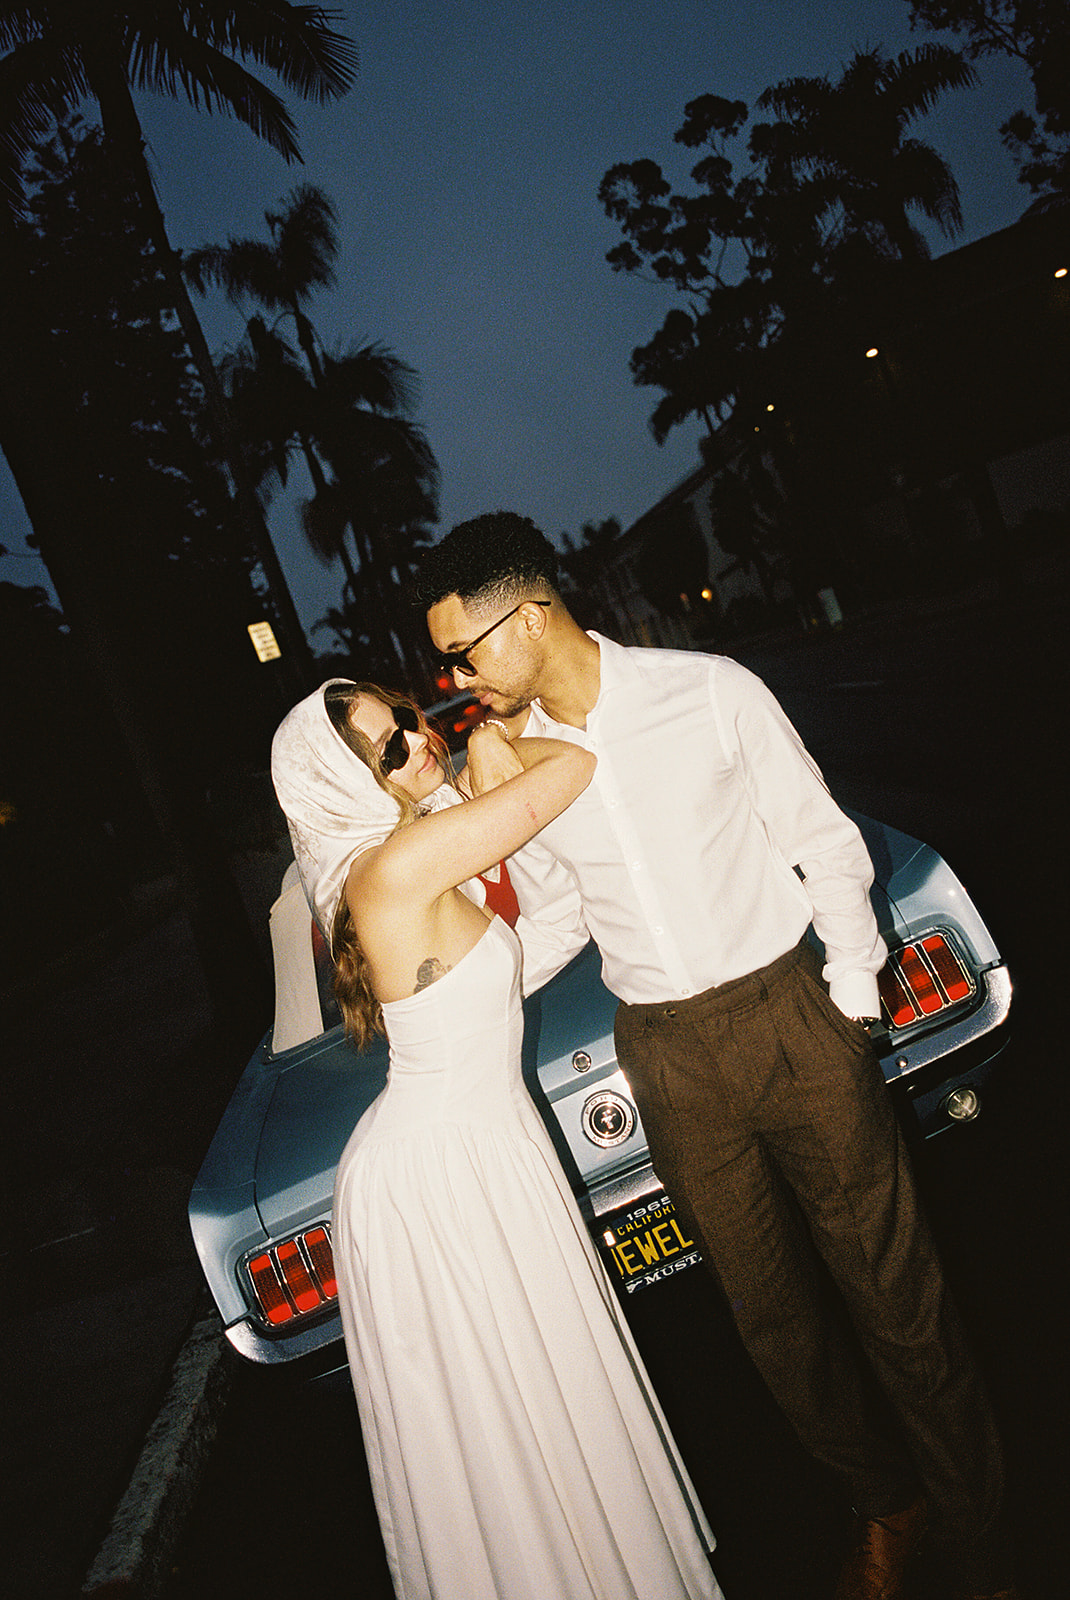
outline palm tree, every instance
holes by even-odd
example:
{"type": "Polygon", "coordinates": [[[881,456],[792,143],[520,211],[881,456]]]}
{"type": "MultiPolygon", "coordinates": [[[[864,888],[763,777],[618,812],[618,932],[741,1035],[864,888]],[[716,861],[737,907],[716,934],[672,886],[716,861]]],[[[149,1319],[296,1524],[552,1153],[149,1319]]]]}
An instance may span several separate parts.
{"type": "Polygon", "coordinates": [[[956,182],[947,164],[930,145],[906,135],[908,128],[949,90],[976,85],[976,73],[960,53],[945,45],[928,44],[888,60],[879,48],[856,52],[835,84],[826,77],[792,78],[763,92],[756,104],[781,120],[773,124],[759,124],[751,131],[751,151],[768,161],[775,155],[797,179],[809,183],[825,216],[839,208],[839,232],[843,241],[866,240],[874,252],[911,261],[925,260],[929,253],[909,215],[918,210],[951,238],[963,226],[956,182]]]}
{"type": "Polygon", "coordinates": [[[244,464],[219,381],[167,235],[131,90],[185,97],[193,107],[222,112],[242,121],[290,162],[300,159],[294,124],[281,99],[244,66],[247,60],[274,73],[290,91],[324,104],[349,88],[356,66],[356,46],[329,26],[333,12],[284,0],[241,0],[229,5],[191,6],[183,0],[57,0],[37,5],[0,4],[0,164],[0,192],[8,218],[20,208],[22,163],[52,124],[89,97],[97,100],[106,141],[137,194],[212,416],[217,438],[229,465],[242,517],[280,611],[280,621],[298,663],[307,658],[307,645],[244,464]]]}
{"type": "Polygon", "coordinates": [[[313,553],[326,564],[339,559],[345,572],[348,603],[372,643],[374,670],[395,681],[400,657],[409,686],[419,690],[428,655],[403,598],[416,547],[428,543],[437,512],[438,468],[423,431],[406,416],[415,396],[411,369],[381,345],[354,346],[338,355],[323,351],[316,340],[315,377],[284,338],[255,315],[248,323],[242,347],[222,366],[233,409],[263,475],[287,483],[290,456],[296,449],[306,465],[313,492],[301,505],[302,530],[313,553]]]}
{"type": "Polygon", "coordinates": [[[283,209],[264,213],[271,240],[230,239],[226,245],[205,246],[185,254],[182,268],[188,283],[202,295],[211,283],[222,287],[233,304],[240,305],[252,298],[267,312],[289,313],[293,317],[297,340],[313,377],[319,377],[318,339],[304,309],[313,290],[335,285],[334,262],[339,250],[336,213],[330,200],[318,187],[305,183],[292,190],[283,209]]]}
{"type": "MultiPolygon", "coordinates": [[[[379,344],[355,345],[339,355],[325,352],[305,308],[314,289],[332,286],[338,243],[334,207],[320,189],[306,183],[295,188],[276,210],[264,213],[271,240],[239,239],[189,252],[182,266],[188,282],[201,293],[216,283],[237,306],[251,300],[279,316],[270,329],[259,315],[248,320],[244,345],[225,366],[231,398],[248,444],[260,450],[260,466],[285,482],[289,450],[298,447],[306,463],[314,494],[302,507],[302,526],[312,550],[324,562],[341,559],[352,604],[364,612],[378,667],[396,673],[397,654],[423,668],[426,659],[398,593],[410,571],[413,546],[426,540],[436,513],[437,465],[423,432],[409,418],[415,403],[415,375],[405,363],[379,344]],[[304,367],[277,327],[283,316],[292,317],[304,367]]],[[[410,683],[420,676],[408,665],[410,683]]]]}
{"type": "Polygon", "coordinates": [[[207,345],[186,291],[155,192],[132,90],[157,92],[236,117],[290,161],[299,159],[294,125],[281,99],[244,66],[267,69],[301,97],[327,102],[346,92],[356,67],[355,46],[329,26],[334,13],[281,0],[241,0],[229,5],[191,5],[180,0],[54,0],[47,4],[0,4],[0,253],[7,324],[3,353],[9,371],[0,385],[0,436],[67,614],[98,671],[131,749],[140,753],[139,776],[164,838],[175,843],[175,858],[209,985],[222,1010],[256,987],[259,966],[245,917],[203,803],[170,759],[158,708],[109,633],[99,570],[82,536],[85,516],[77,485],[95,494],[91,460],[84,461],[85,477],[55,471],[59,450],[51,423],[65,394],[77,418],[76,384],[66,389],[47,337],[53,309],[40,303],[28,268],[21,177],[24,163],[42,137],[86,99],[96,99],[114,171],[125,175],[140,208],[213,417],[217,442],[226,458],[247,538],[264,569],[284,638],[283,666],[301,693],[309,653],[239,447],[207,345]]]}

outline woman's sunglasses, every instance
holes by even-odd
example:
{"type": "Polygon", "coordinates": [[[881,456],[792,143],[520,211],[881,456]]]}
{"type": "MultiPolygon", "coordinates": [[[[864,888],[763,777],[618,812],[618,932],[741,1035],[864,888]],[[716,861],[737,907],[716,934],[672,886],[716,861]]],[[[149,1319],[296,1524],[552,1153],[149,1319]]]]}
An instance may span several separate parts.
{"type": "Polygon", "coordinates": [[[407,704],[400,704],[392,708],[396,731],[387,739],[380,760],[380,766],[383,773],[388,776],[404,767],[410,759],[410,751],[405,738],[405,732],[416,732],[420,725],[419,718],[415,709],[407,704]]]}

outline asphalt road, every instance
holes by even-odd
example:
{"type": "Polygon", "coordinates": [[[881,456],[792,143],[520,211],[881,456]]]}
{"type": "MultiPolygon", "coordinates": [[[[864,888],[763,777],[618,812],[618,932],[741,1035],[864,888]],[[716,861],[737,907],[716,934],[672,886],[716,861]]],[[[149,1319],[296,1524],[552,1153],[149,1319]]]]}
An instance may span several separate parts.
{"type": "MultiPolygon", "coordinates": [[[[1070,1105],[1059,1000],[1065,987],[1059,933],[1063,907],[1057,877],[1065,852],[1065,708],[1070,687],[1065,637],[1066,576],[1053,573],[1049,581],[1022,592],[913,608],[819,639],[739,653],[777,692],[817,756],[837,798],[934,843],[963,878],[1008,956],[1016,982],[1014,1054],[976,1125],[942,1137],[918,1153],[918,1173],[947,1266],[1003,1429],[1008,1459],[1009,1506],[1024,1592],[1031,1600],[1063,1600],[1070,1563],[1070,1480],[1064,1443],[1070,1426],[1065,1280],[1069,1226],[1064,1130],[1070,1105]]],[[[368,1490],[355,1410],[347,1394],[298,1392],[245,1368],[238,1377],[218,1447],[174,1571],[168,1600],[334,1591],[387,1600],[391,1594],[368,1490]]],[[[844,1515],[831,1485],[799,1449],[746,1361],[703,1275],[694,1271],[631,1303],[629,1310],[641,1348],[720,1540],[716,1566],[729,1600],[828,1600],[836,1569],[844,1515]]],[[[939,1600],[936,1573],[925,1571],[917,1600],[939,1600]]]]}

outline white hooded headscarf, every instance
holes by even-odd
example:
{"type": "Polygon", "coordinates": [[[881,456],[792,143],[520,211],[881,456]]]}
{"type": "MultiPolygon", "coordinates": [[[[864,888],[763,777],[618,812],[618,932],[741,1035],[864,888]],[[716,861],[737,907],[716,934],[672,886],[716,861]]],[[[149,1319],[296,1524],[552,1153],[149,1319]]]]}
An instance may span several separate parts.
{"type": "MultiPolygon", "coordinates": [[[[358,854],[384,841],[396,828],[400,813],[398,803],[380,787],[364,761],[347,745],[332,724],[324,703],[324,691],[332,684],[353,684],[351,679],[330,679],[288,712],[273,738],[270,767],[276,794],[288,824],[297,867],[308,903],[328,943],[349,869],[358,854]]],[[[461,797],[447,784],[421,804],[425,811],[452,804],[461,797]]]]}

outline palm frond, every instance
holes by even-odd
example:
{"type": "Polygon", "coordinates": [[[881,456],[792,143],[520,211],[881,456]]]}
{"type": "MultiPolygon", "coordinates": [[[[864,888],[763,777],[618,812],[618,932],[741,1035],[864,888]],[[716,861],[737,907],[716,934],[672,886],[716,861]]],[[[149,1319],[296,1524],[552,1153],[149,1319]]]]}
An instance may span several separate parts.
{"type": "Polygon", "coordinates": [[[338,556],[345,539],[350,520],[346,498],[337,484],[330,484],[317,495],[302,502],[300,508],[302,530],[311,551],[324,566],[329,566],[338,556]]]}
{"type": "Polygon", "coordinates": [[[91,93],[80,53],[69,46],[49,39],[33,39],[0,59],[0,142],[20,161],[30,154],[38,141],[64,113],[81,103],[91,93]]]}
{"type": "Polygon", "coordinates": [[[351,86],[359,65],[359,53],[353,41],[330,25],[344,20],[343,14],[317,5],[289,4],[282,0],[239,0],[224,7],[204,3],[180,7],[214,46],[269,68],[288,87],[305,99],[324,104],[345,94],[351,86]]]}
{"type": "Polygon", "coordinates": [[[362,405],[376,411],[409,414],[414,410],[418,396],[418,379],[414,369],[378,341],[362,345],[352,345],[344,353],[331,356],[326,365],[325,382],[331,389],[342,406],[362,405]]]}
{"type": "Polygon", "coordinates": [[[291,262],[290,275],[296,279],[306,276],[309,284],[327,285],[333,281],[333,262],[340,250],[336,209],[327,195],[316,185],[302,182],[289,192],[282,210],[265,212],[265,219],[272,234],[278,254],[286,262],[291,262]]]}
{"type": "Polygon", "coordinates": [[[979,81],[976,71],[960,52],[952,47],[935,42],[921,45],[912,51],[904,51],[886,64],[881,87],[882,97],[894,103],[902,127],[931,111],[944,93],[956,89],[975,87],[979,81]]]}
{"type": "Polygon", "coordinates": [[[889,175],[904,204],[915,207],[937,224],[948,237],[956,235],[964,226],[958,187],[950,166],[931,146],[919,140],[903,140],[889,175]]]}
{"type": "Polygon", "coordinates": [[[238,305],[251,298],[276,311],[281,305],[278,292],[278,273],[271,247],[264,242],[253,240],[236,240],[231,238],[226,245],[209,245],[184,253],[182,261],[183,274],[192,288],[203,295],[212,286],[221,287],[231,303],[238,305]]]}
{"type": "Polygon", "coordinates": [[[178,25],[166,30],[163,18],[150,31],[131,27],[125,33],[130,83],[137,88],[175,98],[184,97],[193,108],[225,113],[244,123],[259,138],[264,140],[290,163],[301,158],[294,123],[281,98],[235,60],[178,25]]]}

